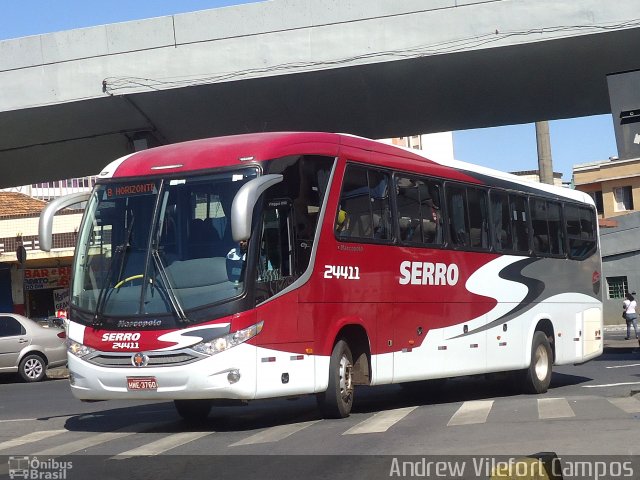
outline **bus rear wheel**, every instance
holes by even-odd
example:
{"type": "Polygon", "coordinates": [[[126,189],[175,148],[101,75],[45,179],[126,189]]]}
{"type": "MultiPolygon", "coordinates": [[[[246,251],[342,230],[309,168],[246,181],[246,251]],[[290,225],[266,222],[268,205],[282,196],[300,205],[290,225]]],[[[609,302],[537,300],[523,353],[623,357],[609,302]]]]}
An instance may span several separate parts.
{"type": "Polygon", "coordinates": [[[526,393],[541,394],[547,391],[551,381],[553,360],[553,355],[549,340],[544,332],[540,331],[535,331],[532,342],[531,359],[529,367],[523,371],[523,388],[526,393]]]}
{"type": "Polygon", "coordinates": [[[317,395],[318,404],[322,413],[325,418],[343,418],[349,416],[352,407],[354,390],[352,377],[353,363],[353,359],[351,351],[347,343],[344,339],[340,339],[335,345],[331,355],[329,367],[329,378],[328,387],[326,391],[317,395]]]}
{"type": "Polygon", "coordinates": [[[210,412],[212,405],[211,400],[203,399],[195,399],[193,400],[174,400],[175,407],[179,415],[187,422],[197,422],[206,420],[210,412]]]}

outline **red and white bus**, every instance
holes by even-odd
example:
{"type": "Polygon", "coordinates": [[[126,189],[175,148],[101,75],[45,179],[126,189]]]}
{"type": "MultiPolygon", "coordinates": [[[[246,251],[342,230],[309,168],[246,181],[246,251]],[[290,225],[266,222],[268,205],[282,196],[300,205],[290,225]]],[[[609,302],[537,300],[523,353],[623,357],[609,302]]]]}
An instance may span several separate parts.
{"type": "Polygon", "coordinates": [[[72,393],[79,399],[171,399],[185,419],[205,418],[216,400],[247,400],[315,394],[324,415],[343,418],[351,412],[355,386],[402,383],[494,372],[515,371],[527,392],[542,393],[549,387],[553,365],[582,363],[602,353],[601,265],[595,208],[587,193],[529,182],[511,175],[460,162],[441,164],[412,151],[353,136],[327,133],[262,133],[191,141],[133,153],[106,166],[89,197],[73,196],[53,201],[41,215],[41,249],[51,249],[54,212],[79,200],[88,200],[78,237],[70,292],[68,361],[72,393]]]}

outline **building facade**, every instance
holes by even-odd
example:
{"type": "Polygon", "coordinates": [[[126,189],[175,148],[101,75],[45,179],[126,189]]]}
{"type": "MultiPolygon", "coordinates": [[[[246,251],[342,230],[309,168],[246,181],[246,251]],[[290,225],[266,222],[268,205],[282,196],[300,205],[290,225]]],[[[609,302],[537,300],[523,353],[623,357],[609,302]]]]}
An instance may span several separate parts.
{"type": "Polygon", "coordinates": [[[0,311],[18,313],[34,318],[43,318],[54,315],[57,310],[65,310],[68,304],[70,272],[78,228],[83,213],[81,209],[67,209],[57,215],[53,224],[53,248],[51,252],[43,252],[39,249],[38,232],[39,215],[47,202],[17,192],[0,191],[0,311]]]}

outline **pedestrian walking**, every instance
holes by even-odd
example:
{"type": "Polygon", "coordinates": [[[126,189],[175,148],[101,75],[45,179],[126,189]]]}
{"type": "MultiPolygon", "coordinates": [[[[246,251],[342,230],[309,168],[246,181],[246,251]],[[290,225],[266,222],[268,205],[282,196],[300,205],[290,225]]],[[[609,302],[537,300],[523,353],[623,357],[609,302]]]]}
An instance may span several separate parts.
{"type": "Polygon", "coordinates": [[[623,303],[623,317],[625,318],[627,331],[626,335],[625,340],[630,340],[630,329],[632,325],[635,333],[635,338],[638,339],[637,318],[636,307],[637,303],[634,297],[631,293],[627,292],[625,295],[625,299],[623,303]]]}

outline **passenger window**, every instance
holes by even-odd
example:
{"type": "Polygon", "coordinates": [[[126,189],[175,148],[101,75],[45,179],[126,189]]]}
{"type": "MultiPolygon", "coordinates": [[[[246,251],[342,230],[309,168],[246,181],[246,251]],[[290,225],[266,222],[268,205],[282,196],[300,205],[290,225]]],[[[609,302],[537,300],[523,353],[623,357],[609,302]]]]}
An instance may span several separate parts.
{"type": "Polygon", "coordinates": [[[506,193],[491,191],[491,204],[493,224],[494,243],[496,250],[500,252],[513,250],[513,237],[511,223],[511,218],[509,204],[509,199],[506,193]]]}
{"type": "Polygon", "coordinates": [[[595,250],[596,246],[596,223],[594,211],[588,208],[571,205],[565,205],[564,212],[566,230],[569,248],[569,255],[574,259],[584,259],[591,255],[595,250]]]}
{"type": "Polygon", "coordinates": [[[550,245],[550,253],[554,255],[565,255],[565,240],[561,220],[561,203],[553,202],[547,201],[547,217],[550,245]]]}
{"type": "Polygon", "coordinates": [[[519,195],[509,195],[513,234],[513,243],[514,251],[524,253],[529,252],[529,238],[528,211],[526,197],[519,195]]]}
{"type": "Polygon", "coordinates": [[[476,248],[485,249],[489,249],[488,209],[487,202],[487,192],[481,189],[469,187],[467,190],[469,217],[471,247],[476,248]]]}
{"type": "Polygon", "coordinates": [[[434,181],[398,176],[396,180],[396,200],[398,212],[398,221],[400,240],[407,243],[420,244],[443,244],[442,227],[440,185],[434,181]]]}
{"type": "Polygon", "coordinates": [[[372,240],[391,240],[391,216],[389,196],[389,175],[380,171],[354,165],[348,165],[346,169],[338,211],[336,215],[335,231],[339,238],[354,238],[372,240]]]}
{"type": "Polygon", "coordinates": [[[550,253],[550,248],[549,235],[547,223],[547,214],[546,201],[539,199],[531,199],[530,206],[532,219],[533,237],[533,253],[546,255],[550,253]]]}
{"type": "Polygon", "coordinates": [[[476,249],[489,249],[488,207],[487,192],[479,188],[448,185],[447,190],[447,204],[448,210],[451,242],[454,246],[463,248],[468,247],[476,249]]]}
{"type": "Polygon", "coordinates": [[[468,218],[466,206],[466,192],[463,187],[451,186],[447,186],[447,203],[449,219],[449,232],[452,245],[459,247],[465,247],[469,246],[469,233],[468,218]]]}

